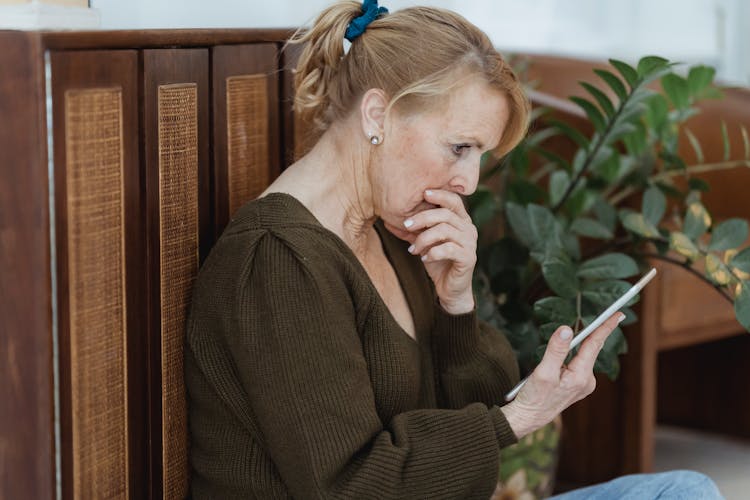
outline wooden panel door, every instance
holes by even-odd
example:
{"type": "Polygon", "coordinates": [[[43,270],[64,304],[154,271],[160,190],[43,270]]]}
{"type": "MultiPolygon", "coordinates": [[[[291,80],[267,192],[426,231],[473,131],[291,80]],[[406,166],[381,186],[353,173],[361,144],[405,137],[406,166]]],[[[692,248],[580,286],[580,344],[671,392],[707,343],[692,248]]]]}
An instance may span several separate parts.
{"type": "Polygon", "coordinates": [[[210,216],[208,114],[208,49],[156,49],[143,51],[143,108],[149,254],[150,382],[150,484],[152,498],[185,498],[188,492],[188,442],[187,413],[183,372],[183,350],[186,321],[193,283],[201,259],[205,257],[213,241],[210,216]]]}
{"type": "Polygon", "coordinates": [[[145,374],[137,362],[144,357],[145,333],[143,296],[145,271],[138,146],[137,97],[138,56],[134,50],[111,51],[51,52],[52,107],[54,127],[54,220],[56,231],[59,339],[62,487],[64,498],[142,498],[144,489],[145,396],[145,374]]]}
{"type": "Polygon", "coordinates": [[[212,78],[214,186],[216,236],[221,233],[235,211],[247,202],[258,196],[280,172],[280,130],[278,97],[279,87],[277,45],[270,44],[219,46],[212,48],[212,78]]]}
{"type": "Polygon", "coordinates": [[[0,31],[0,115],[2,119],[0,126],[0,270],[0,405],[0,499],[24,498],[51,499],[55,492],[53,340],[52,298],[50,288],[50,244],[45,116],[43,52],[37,37],[30,33],[14,31],[0,31]]]}

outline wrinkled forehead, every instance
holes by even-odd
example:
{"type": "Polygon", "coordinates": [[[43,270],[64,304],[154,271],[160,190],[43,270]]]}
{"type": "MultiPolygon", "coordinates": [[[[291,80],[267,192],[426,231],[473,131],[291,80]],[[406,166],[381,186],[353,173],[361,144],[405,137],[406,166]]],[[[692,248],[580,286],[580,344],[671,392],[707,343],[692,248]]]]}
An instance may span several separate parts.
{"type": "Polygon", "coordinates": [[[424,114],[424,118],[433,121],[436,127],[446,135],[474,138],[483,149],[494,149],[500,141],[504,127],[508,120],[509,108],[509,101],[506,95],[480,78],[474,78],[454,87],[451,91],[442,96],[435,96],[433,105],[428,108],[424,114]]]}

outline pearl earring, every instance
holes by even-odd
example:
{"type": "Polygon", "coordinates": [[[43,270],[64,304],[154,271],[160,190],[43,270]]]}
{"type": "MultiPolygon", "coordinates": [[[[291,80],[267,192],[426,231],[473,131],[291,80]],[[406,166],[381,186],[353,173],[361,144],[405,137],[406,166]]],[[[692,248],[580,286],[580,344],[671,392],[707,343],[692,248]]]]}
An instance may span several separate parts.
{"type": "Polygon", "coordinates": [[[380,144],[381,140],[378,136],[371,133],[371,132],[367,134],[370,139],[371,144],[376,145],[380,144]]]}

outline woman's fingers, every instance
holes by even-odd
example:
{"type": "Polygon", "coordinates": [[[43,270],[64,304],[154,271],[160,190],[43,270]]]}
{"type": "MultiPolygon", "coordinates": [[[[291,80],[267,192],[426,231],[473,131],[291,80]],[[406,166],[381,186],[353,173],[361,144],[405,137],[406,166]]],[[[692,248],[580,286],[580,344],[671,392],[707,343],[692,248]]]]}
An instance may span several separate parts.
{"type": "Polygon", "coordinates": [[[475,254],[476,248],[476,242],[466,238],[463,232],[451,225],[443,222],[429,228],[418,235],[409,250],[410,253],[415,254],[425,255],[430,248],[445,242],[452,242],[463,248],[468,252],[475,254]]]}
{"type": "Polygon", "coordinates": [[[425,210],[415,215],[404,221],[404,228],[413,233],[417,233],[441,223],[447,223],[459,229],[468,229],[468,225],[472,225],[470,219],[463,219],[450,209],[441,207],[425,210]]]}
{"type": "Polygon", "coordinates": [[[384,222],[384,225],[387,230],[398,238],[402,240],[408,241],[409,243],[413,243],[419,235],[401,227],[394,226],[388,223],[389,222],[384,222]]]}
{"type": "Polygon", "coordinates": [[[556,384],[560,381],[561,369],[568,353],[571,340],[573,336],[572,328],[566,326],[560,326],[550,338],[542,360],[533,373],[541,380],[556,384]]]}
{"type": "Polygon", "coordinates": [[[440,189],[425,190],[425,200],[429,203],[447,208],[462,217],[468,217],[468,213],[467,213],[461,196],[454,192],[440,189]]]}

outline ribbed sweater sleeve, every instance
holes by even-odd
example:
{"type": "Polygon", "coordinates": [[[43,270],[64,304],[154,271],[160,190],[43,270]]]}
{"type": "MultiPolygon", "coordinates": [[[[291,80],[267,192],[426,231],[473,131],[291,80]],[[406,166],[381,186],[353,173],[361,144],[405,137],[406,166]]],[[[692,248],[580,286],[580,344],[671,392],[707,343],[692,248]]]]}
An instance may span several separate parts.
{"type": "MultiPolygon", "coordinates": [[[[519,370],[510,344],[502,334],[477,318],[476,311],[458,315],[452,315],[444,311],[440,305],[436,303],[436,320],[431,336],[434,362],[436,366],[438,386],[438,399],[445,408],[460,408],[471,402],[481,402],[489,406],[504,404],[503,397],[519,380],[519,370]]],[[[512,434],[506,421],[503,425],[507,432],[512,434]]],[[[503,446],[512,443],[502,443],[503,446]]]]}
{"type": "Polygon", "coordinates": [[[281,238],[268,233],[260,238],[245,283],[239,288],[236,308],[237,328],[228,340],[241,383],[248,395],[264,444],[286,486],[295,498],[489,498],[496,484],[500,443],[507,441],[500,409],[475,402],[461,408],[414,410],[399,414],[386,423],[379,418],[349,291],[339,276],[321,271],[320,263],[296,251],[281,238]]]}

